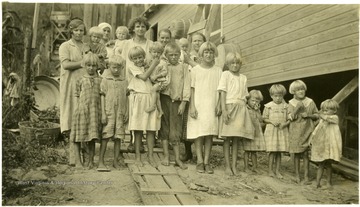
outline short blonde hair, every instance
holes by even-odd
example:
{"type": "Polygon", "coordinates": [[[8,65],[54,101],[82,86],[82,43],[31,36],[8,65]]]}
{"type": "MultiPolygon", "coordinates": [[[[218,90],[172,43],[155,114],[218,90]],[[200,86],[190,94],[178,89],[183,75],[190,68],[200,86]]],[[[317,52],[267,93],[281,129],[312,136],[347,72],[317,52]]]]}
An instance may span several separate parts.
{"type": "Polygon", "coordinates": [[[115,32],[116,34],[122,32],[123,31],[127,34],[129,34],[129,31],[127,27],[125,26],[121,26],[117,27],[117,28],[115,32]]]}
{"type": "Polygon", "coordinates": [[[256,90],[252,90],[248,93],[250,94],[247,96],[248,101],[251,97],[253,97],[260,101],[263,101],[263,96],[261,92],[262,91],[256,90]]]}
{"type": "Polygon", "coordinates": [[[179,44],[189,44],[189,42],[187,38],[180,38],[178,41],[179,44]]]}
{"type": "Polygon", "coordinates": [[[320,106],[321,110],[328,109],[330,109],[336,111],[339,109],[339,104],[335,101],[331,99],[326,99],[328,100],[323,101],[320,106]]]}
{"type": "Polygon", "coordinates": [[[160,51],[162,53],[164,52],[164,48],[162,44],[159,42],[154,42],[150,45],[149,50],[150,51],[160,51]]]}
{"type": "Polygon", "coordinates": [[[175,43],[168,43],[165,47],[164,52],[165,56],[169,51],[174,51],[180,53],[181,53],[181,48],[175,43]]]}
{"type": "Polygon", "coordinates": [[[96,26],[90,28],[88,34],[89,32],[89,36],[96,35],[98,35],[102,37],[103,35],[103,31],[100,27],[96,26]]]}
{"type": "Polygon", "coordinates": [[[307,87],[305,83],[301,80],[297,80],[295,81],[294,81],[290,84],[289,91],[290,94],[294,94],[297,90],[304,89],[306,92],[307,88],[307,87]]]}
{"type": "Polygon", "coordinates": [[[219,56],[218,55],[218,51],[217,48],[215,44],[209,41],[205,42],[200,46],[198,53],[199,57],[203,57],[203,54],[205,50],[209,50],[214,52],[215,57],[219,56]]]}
{"type": "Polygon", "coordinates": [[[126,62],[121,56],[117,55],[113,55],[109,57],[108,63],[109,65],[113,64],[122,65],[120,66],[125,66],[126,62]]]}
{"type": "Polygon", "coordinates": [[[146,55],[146,54],[143,48],[139,46],[134,46],[136,47],[132,47],[129,51],[129,52],[128,56],[131,61],[133,57],[140,56],[140,55],[144,56],[145,59],[146,55]]]}
{"type": "Polygon", "coordinates": [[[241,66],[242,64],[242,60],[240,54],[236,52],[237,53],[231,52],[229,52],[226,56],[225,61],[225,65],[227,65],[234,61],[234,60],[240,64],[241,66]]]}
{"type": "Polygon", "coordinates": [[[87,65],[85,64],[97,64],[95,65],[99,66],[99,61],[100,61],[99,57],[95,54],[91,52],[88,52],[88,53],[84,55],[81,66],[84,67],[87,65]]]}
{"type": "Polygon", "coordinates": [[[281,94],[282,96],[286,95],[287,91],[285,87],[281,84],[275,84],[271,86],[269,90],[270,96],[277,94],[281,94]]]}

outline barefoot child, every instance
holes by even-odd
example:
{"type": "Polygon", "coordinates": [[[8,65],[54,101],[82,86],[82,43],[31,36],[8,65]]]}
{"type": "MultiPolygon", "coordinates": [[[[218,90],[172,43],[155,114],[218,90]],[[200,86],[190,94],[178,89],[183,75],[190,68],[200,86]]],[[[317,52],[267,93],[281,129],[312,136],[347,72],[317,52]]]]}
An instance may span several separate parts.
{"type": "Polygon", "coordinates": [[[109,59],[109,67],[110,73],[103,77],[101,84],[101,94],[102,122],[103,126],[101,143],[100,147],[100,151],[98,171],[109,171],[109,169],[105,166],[104,161],[104,157],[106,150],[108,141],[111,139],[114,141],[114,155],[113,168],[120,168],[119,156],[120,152],[121,139],[124,139],[125,133],[125,124],[128,119],[128,102],[126,92],[128,84],[125,75],[125,60],[120,56],[113,55],[109,59]]]}
{"type": "Polygon", "coordinates": [[[243,141],[244,145],[244,161],[245,171],[248,171],[248,161],[250,156],[251,156],[252,166],[252,170],[253,172],[257,172],[257,152],[264,151],[265,151],[265,141],[262,129],[263,122],[260,110],[260,103],[263,99],[262,93],[258,90],[251,90],[248,97],[247,98],[247,103],[248,109],[250,116],[254,129],[254,136],[252,140],[248,139],[247,139],[243,141]]]}
{"type": "Polygon", "coordinates": [[[167,68],[168,63],[166,61],[164,57],[162,57],[164,50],[164,48],[161,43],[157,42],[155,42],[150,46],[149,51],[152,59],[149,61],[148,65],[151,65],[152,60],[155,59],[160,59],[160,62],[150,76],[150,79],[154,85],[153,86],[151,90],[151,102],[150,107],[145,111],[150,112],[151,112],[155,110],[156,107],[160,113],[161,116],[163,113],[160,102],[160,97],[159,93],[160,91],[165,89],[170,82],[170,75],[167,68]]]}
{"type": "Polygon", "coordinates": [[[220,67],[215,66],[215,56],[217,56],[217,49],[214,43],[206,42],[201,45],[198,55],[202,57],[202,62],[191,70],[191,94],[189,112],[189,116],[187,126],[187,138],[195,140],[195,144],[197,157],[197,164],[196,168],[197,172],[202,173],[206,172],[206,173],[211,174],[214,172],[212,168],[209,164],[210,155],[214,136],[218,136],[218,118],[221,113],[221,109],[219,95],[217,89],[220,79],[222,71],[220,67]]]}
{"type": "Polygon", "coordinates": [[[263,119],[266,126],[264,134],[266,147],[266,151],[269,152],[269,167],[268,172],[271,177],[276,177],[280,179],[283,177],[280,172],[281,156],[281,152],[288,152],[288,126],[290,122],[287,118],[288,110],[288,104],[284,101],[284,97],[286,93],[286,90],[284,86],[280,84],[273,84],[269,90],[272,101],[266,104],[263,113],[263,119]]]}
{"type": "Polygon", "coordinates": [[[78,104],[74,114],[72,124],[71,138],[75,143],[75,151],[76,157],[75,164],[77,168],[82,166],[80,155],[80,146],[81,142],[85,142],[87,144],[89,151],[89,159],[84,166],[89,168],[89,169],[93,168],[94,164],[95,146],[95,139],[99,139],[101,135],[101,114],[100,91],[100,87],[101,79],[96,72],[99,66],[99,59],[97,55],[90,52],[84,56],[83,60],[82,65],[86,68],[87,74],[77,80],[75,96],[78,98],[78,104]]]}
{"type": "Polygon", "coordinates": [[[143,131],[146,131],[146,138],[148,150],[149,163],[156,168],[157,164],[153,157],[153,152],[155,133],[160,127],[160,121],[158,109],[151,112],[146,112],[146,109],[150,107],[151,95],[151,89],[152,85],[149,78],[151,74],[159,63],[159,59],[154,59],[151,64],[149,68],[145,71],[144,64],[145,66],[145,59],[146,53],[140,46],[136,46],[132,48],[128,52],[129,59],[133,62],[128,69],[129,84],[128,88],[130,92],[129,99],[129,117],[128,130],[134,131],[135,145],[135,164],[139,166],[143,165],[140,155],[140,146],[142,141],[143,131]]]}
{"type": "Polygon", "coordinates": [[[180,47],[174,43],[170,43],[166,45],[164,54],[169,62],[168,67],[169,74],[171,74],[171,80],[169,84],[166,89],[162,91],[160,96],[162,108],[164,113],[162,117],[161,126],[159,133],[159,136],[162,140],[164,155],[164,159],[162,162],[163,165],[168,166],[169,164],[169,141],[173,148],[175,156],[175,164],[179,166],[182,169],[187,169],[180,159],[180,152],[179,145],[182,135],[183,128],[182,130],[183,115],[185,108],[186,104],[190,98],[190,76],[187,64],[179,63],[180,51],[180,47]]]}
{"type": "Polygon", "coordinates": [[[225,64],[228,65],[229,70],[222,73],[219,85],[217,89],[221,93],[220,97],[221,101],[222,115],[220,122],[220,138],[224,139],[223,149],[225,160],[225,173],[228,175],[238,175],[237,167],[238,145],[240,137],[253,138],[253,130],[254,132],[249,113],[246,107],[246,96],[248,95],[247,82],[247,77],[240,72],[242,62],[239,54],[230,52],[226,57],[225,64]],[[231,153],[232,155],[232,162],[230,166],[230,145],[232,145],[231,153]]]}
{"type": "Polygon", "coordinates": [[[115,41],[114,50],[114,54],[117,55],[121,55],[122,53],[123,45],[125,41],[129,35],[129,31],[127,27],[125,26],[119,26],[116,30],[116,34],[117,40],[115,41]]]}
{"type": "Polygon", "coordinates": [[[290,94],[294,94],[294,98],[289,101],[289,117],[290,121],[289,130],[289,152],[294,154],[294,164],[295,170],[296,182],[300,183],[300,158],[303,157],[304,165],[304,184],[309,183],[309,159],[308,154],[309,142],[309,138],[314,129],[314,120],[316,120],[318,111],[314,101],[306,96],[306,92],[307,88],[304,82],[300,80],[296,80],[290,84],[289,90],[290,94]]]}
{"type": "Polygon", "coordinates": [[[325,167],[327,170],[327,187],[331,187],[332,183],[331,181],[332,177],[332,162],[339,162],[342,155],[342,146],[341,133],[339,127],[339,119],[336,113],[339,107],[338,103],[335,100],[327,99],[321,103],[321,110],[319,114],[320,119],[319,123],[312,134],[310,143],[311,145],[311,160],[319,163],[316,180],[316,184],[317,188],[321,187],[320,183],[325,167]]]}

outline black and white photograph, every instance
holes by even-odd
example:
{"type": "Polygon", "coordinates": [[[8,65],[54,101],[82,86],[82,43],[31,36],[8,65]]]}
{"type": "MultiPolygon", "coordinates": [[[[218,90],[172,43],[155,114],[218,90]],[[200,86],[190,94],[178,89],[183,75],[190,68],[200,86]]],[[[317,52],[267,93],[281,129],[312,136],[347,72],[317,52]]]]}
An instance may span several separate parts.
{"type": "Polygon", "coordinates": [[[95,1],[71,2],[2,1],[2,21],[2,206],[95,206],[192,205],[359,205],[359,122],[359,4],[344,2],[287,2],[180,2],[95,1]]]}

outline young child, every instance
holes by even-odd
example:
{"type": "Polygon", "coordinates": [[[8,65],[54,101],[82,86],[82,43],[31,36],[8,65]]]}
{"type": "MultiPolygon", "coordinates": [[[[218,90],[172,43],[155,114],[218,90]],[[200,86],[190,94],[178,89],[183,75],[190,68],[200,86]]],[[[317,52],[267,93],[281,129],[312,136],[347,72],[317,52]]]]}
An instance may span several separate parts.
{"type": "Polygon", "coordinates": [[[269,90],[272,101],[266,104],[263,113],[263,119],[266,126],[264,134],[266,147],[266,151],[269,152],[269,167],[268,172],[271,177],[283,178],[280,172],[281,156],[281,152],[288,152],[288,126],[290,122],[287,118],[288,110],[288,106],[283,97],[284,97],[286,93],[286,89],[283,85],[279,84],[273,84],[269,90]],[[274,164],[275,166],[275,173],[274,170],[274,164]]]}
{"type": "Polygon", "coordinates": [[[222,73],[219,85],[217,89],[220,93],[222,113],[222,120],[220,120],[220,138],[224,139],[224,143],[223,147],[225,160],[225,173],[228,175],[238,175],[237,167],[238,147],[239,139],[242,137],[252,139],[254,130],[251,122],[250,115],[246,106],[246,97],[248,96],[247,77],[240,73],[242,62],[239,54],[230,52],[226,57],[225,62],[229,67],[229,71],[224,71],[222,73]],[[230,166],[230,145],[232,144],[231,155],[232,153],[232,163],[230,166]]]}
{"type": "Polygon", "coordinates": [[[164,48],[169,42],[170,44],[172,33],[171,35],[171,31],[168,29],[163,29],[159,31],[158,36],[158,40],[163,46],[164,48]]]}
{"type": "Polygon", "coordinates": [[[263,122],[260,110],[260,103],[263,99],[262,93],[258,90],[251,90],[248,97],[247,98],[247,103],[251,121],[254,127],[254,136],[252,140],[247,139],[243,141],[245,154],[244,152],[244,160],[245,172],[249,171],[248,168],[248,161],[250,156],[251,156],[252,166],[252,170],[253,172],[257,172],[257,152],[264,151],[265,151],[265,141],[262,129],[263,122]]]}
{"type": "Polygon", "coordinates": [[[212,168],[209,164],[210,155],[214,136],[218,136],[218,118],[221,113],[221,109],[219,95],[217,89],[220,79],[222,71],[219,67],[215,66],[215,56],[217,56],[217,49],[214,43],[206,42],[201,45],[199,50],[199,54],[202,58],[202,62],[191,70],[191,94],[189,112],[189,116],[187,126],[187,135],[188,139],[195,140],[195,144],[197,157],[197,164],[196,169],[200,174],[205,172],[211,174],[214,172],[212,168]]]}
{"type": "Polygon", "coordinates": [[[151,60],[149,61],[148,66],[151,65],[152,60],[155,59],[160,59],[160,62],[153,72],[150,77],[150,79],[154,84],[151,91],[151,102],[150,106],[146,111],[150,113],[151,112],[155,110],[156,107],[159,111],[161,116],[163,113],[160,102],[160,97],[159,93],[160,91],[165,89],[166,87],[170,82],[170,75],[168,72],[167,65],[168,65],[167,61],[163,55],[162,57],[163,51],[164,53],[164,48],[161,43],[157,42],[155,42],[150,46],[149,51],[151,56],[151,60]]]}
{"type": "Polygon", "coordinates": [[[184,38],[180,38],[182,39],[179,39],[178,44],[180,46],[181,50],[180,58],[180,62],[184,63],[184,55],[188,53],[189,42],[188,39],[184,38]]]}
{"type": "Polygon", "coordinates": [[[77,81],[75,95],[78,99],[78,104],[73,117],[71,134],[71,138],[75,143],[75,155],[76,153],[75,164],[77,168],[82,166],[80,155],[80,146],[81,142],[85,142],[88,146],[89,152],[89,159],[85,165],[86,168],[87,166],[90,170],[94,165],[95,143],[94,139],[100,139],[101,133],[101,110],[100,91],[100,87],[101,79],[96,72],[99,66],[100,61],[97,55],[90,52],[84,56],[82,64],[87,69],[87,75],[85,75],[77,81]]]}
{"type": "Polygon", "coordinates": [[[151,82],[149,78],[152,73],[156,67],[160,63],[159,59],[154,59],[151,64],[149,68],[145,71],[144,64],[145,66],[145,58],[146,54],[144,50],[140,46],[136,46],[132,48],[128,52],[129,59],[133,62],[128,69],[129,69],[129,84],[128,88],[130,92],[129,99],[129,116],[128,131],[134,131],[135,143],[135,164],[139,166],[143,165],[140,155],[140,146],[142,141],[143,131],[146,131],[146,138],[148,150],[148,155],[149,163],[156,168],[157,164],[154,159],[153,154],[154,140],[155,136],[155,132],[160,129],[160,121],[158,109],[151,112],[146,112],[146,109],[150,107],[150,101],[151,97],[150,93],[152,86],[151,82]]]}
{"type": "Polygon", "coordinates": [[[100,86],[101,90],[101,102],[102,116],[101,120],[103,125],[102,136],[100,148],[99,165],[97,171],[109,171],[109,169],[105,166],[104,161],[104,157],[108,141],[111,139],[114,141],[114,156],[113,167],[118,169],[123,162],[119,162],[120,147],[121,143],[121,139],[124,139],[125,135],[125,124],[128,119],[128,102],[126,94],[128,83],[125,77],[125,60],[120,56],[113,55],[109,59],[109,68],[110,72],[103,78],[100,86]]]}
{"type": "Polygon", "coordinates": [[[187,169],[187,168],[180,159],[180,153],[179,144],[182,137],[182,127],[183,115],[185,108],[186,104],[190,98],[190,76],[187,64],[179,63],[180,52],[180,48],[177,44],[173,43],[168,43],[165,48],[164,53],[169,63],[168,68],[169,74],[171,74],[171,80],[169,84],[166,89],[162,91],[160,96],[162,108],[164,113],[162,117],[161,126],[159,133],[159,136],[162,140],[164,155],[164,159],[162,162],[163,165],[168,166],[169,164],[169,141],[173,148],[175,156],[175,163],[182,169],[187,169]]]}
{"type": "Polygon", "coordinates": [[[312,134],[310,143],[311,145],[311,160],[319,163],[316,180],[316,184],[317,188],[321,188],[320,183],[323,173],[325,167],[327,170],[327,187],[331,187],[332,183],[331,181],[332,177],[332,162],[339,162],[342,155],[342,144],[341,133],[339,127],[339,119],[336,113],[339,107],[338,103],[335,100],[327,99],[321,103],[321,110],[319,114],[320,119],[319,123],[315,129],[312,134]]]}
{"type": "Polygon", "coordinates": [[[99,64],[98,73],[101,74],[103,74],[102,73],[106,67],[105,58],[107,57],[107,53],[105,45],[100,42],[102,40],[103,36],[103,31],[100,27],[96,26],[90,28],[89,31],[90,42],[86,43],[84,43],[84,52],[85,54],[89,52],[89,51],[97,55],[100,61],[99,64]]]}
{"type": "Polygon", "coordinates": [[[294,159],[296,182],[300,184],[300,159],[302,155],[304,164],[304,184],[309,184],[309,159],[308,154],[309,142],[309,138],[315,127],[314,124],[314,120],[316,120],[318,111],[314,101],[306,96],[306,92],[307,88],[304,82],[300,80],[296,80],[290,84],[289,90],[290,94],[292,94],[295,96],[289,102],[289,110],[288,112],[290,121],[289,130],[289,152],[294,154],[294,159]]]}
{"type": "Polygon", "coordinates": [[[115,41],[114,50],[114,54],[117,55],[121,55],[122,53],[123,46],[124,42],[127,38],[129,35],[129,31],[127,27],[125,26],[119,26],[116,30],[116,34],[117,40],[115,41]]]}

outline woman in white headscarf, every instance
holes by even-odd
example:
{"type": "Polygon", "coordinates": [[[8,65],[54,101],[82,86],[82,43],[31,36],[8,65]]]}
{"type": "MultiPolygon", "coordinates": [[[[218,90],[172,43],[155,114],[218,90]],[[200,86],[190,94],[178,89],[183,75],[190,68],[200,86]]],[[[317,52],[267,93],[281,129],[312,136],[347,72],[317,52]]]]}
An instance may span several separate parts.
{"type": "Polygon", "coordinates": [[[113,52],[113,46],[115,45],[110,44],[112,29],[111,25],[105,22],[103,22],[98,25],[103,31],[103,37],[101,41],[100,42],[104,44],[106,47],[107,53],[107,57],[108,57],[112,56],[113,52]]]}

